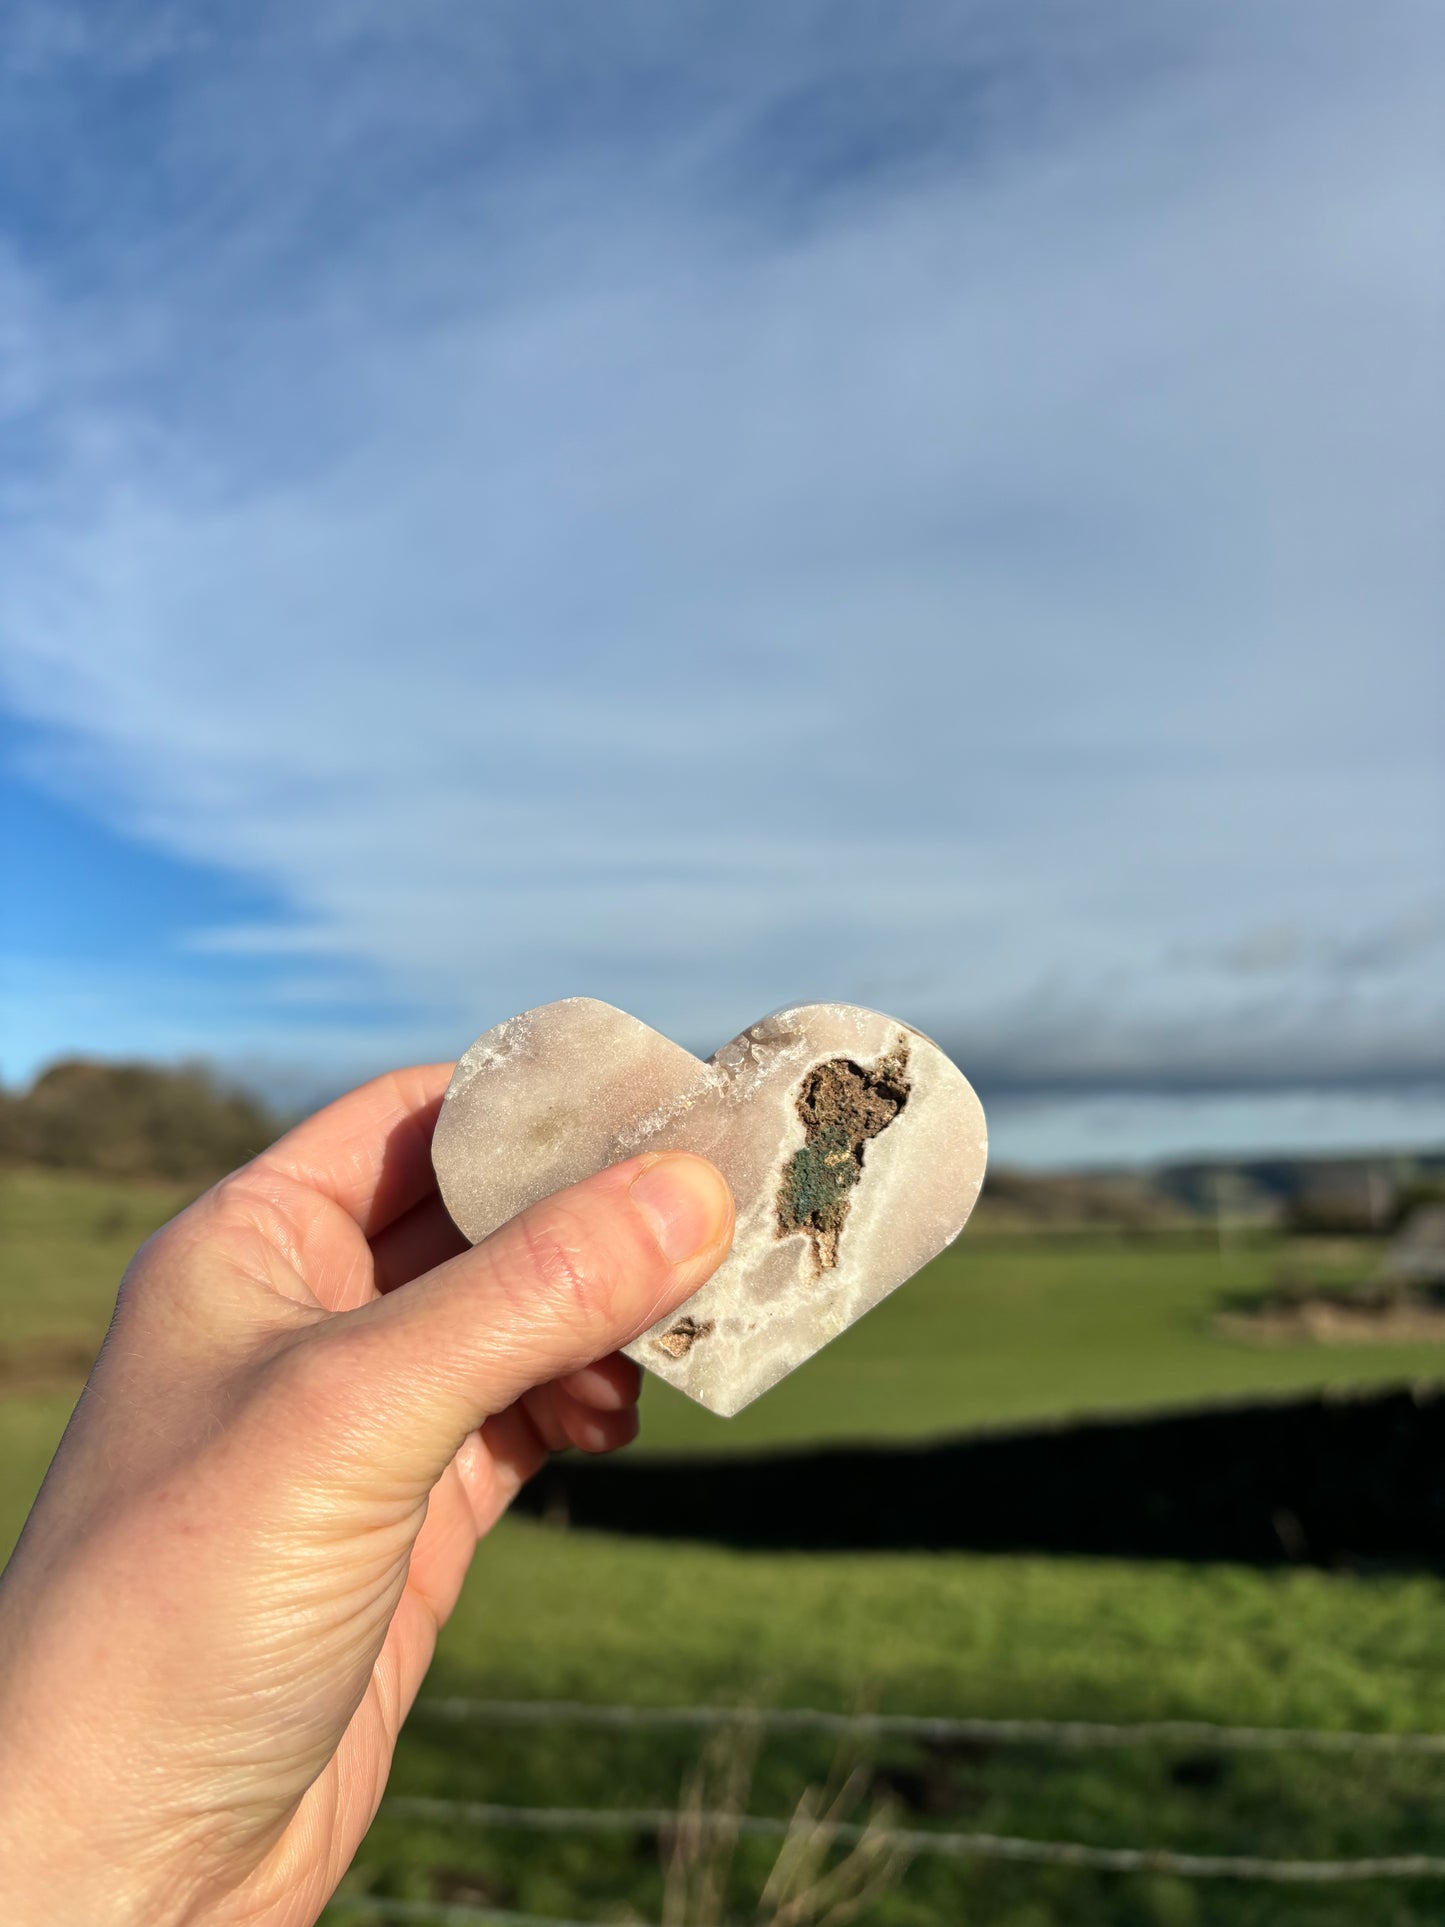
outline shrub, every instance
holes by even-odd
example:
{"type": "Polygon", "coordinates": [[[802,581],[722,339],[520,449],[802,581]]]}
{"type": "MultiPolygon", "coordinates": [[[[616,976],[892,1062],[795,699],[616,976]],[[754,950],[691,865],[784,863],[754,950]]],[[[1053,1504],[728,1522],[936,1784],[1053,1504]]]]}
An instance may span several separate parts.
{"type": "Polygon", "coordinates": [[[58,1062],[40,1074],[27,1092],[0,1094],[0,1156],[11,1161],[88,1171],[116,1177],[155,1177],[187,1181],[209,1180],[241,1164],[276,1137],[280,1123],[254,1096],[222,1082],[204,1066],[161,1067],[142,1063],[108,1063],[76,1058],[58,1062]]]}

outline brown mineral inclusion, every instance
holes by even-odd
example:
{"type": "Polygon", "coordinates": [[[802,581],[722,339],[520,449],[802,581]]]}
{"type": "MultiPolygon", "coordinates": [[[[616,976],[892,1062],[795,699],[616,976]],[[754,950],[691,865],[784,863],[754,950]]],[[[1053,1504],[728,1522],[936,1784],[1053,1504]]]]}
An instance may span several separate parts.
{"type": "Polygon", "coordinates": [[[809,1072],[796,1102],[807,1140],[787,1164],[778,1193],[777,1210],[780,1236],[803,1231],[810,1237],[817,1275],[837,1265],[840,1238],[850,1207],[852,1191],[862,1176],[866,1144],[890,1125],[907,1103],[907,1039],[901,1035],[893,1053],[870,1071],[847,1058],[829,1059],[809,1072]]]}

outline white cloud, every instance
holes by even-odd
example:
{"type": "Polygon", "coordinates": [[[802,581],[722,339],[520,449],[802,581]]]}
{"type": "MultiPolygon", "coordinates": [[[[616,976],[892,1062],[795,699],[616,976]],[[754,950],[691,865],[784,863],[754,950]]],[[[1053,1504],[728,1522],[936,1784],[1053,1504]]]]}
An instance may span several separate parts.
{"type": "Polygon", "coordinates": [[[1292,974],[1289,1061],[1375,1056],[1387,1075],[1445,1025],[1437,955],[1422,950],[1390,990],[1340,989],[1338,957],[1418,911],[1442,859],[1437,709],[1441,395],[1431,372],[1442,306],[1424,7],[1386,6],[1365,37],[1348,8],[1196,7],[1168,40],[1146,10],[1115,27],[1116,76],[1065,80],[1077,52],[1056,16],[937,8],[935,48],[904,50],[911,78],[972,22],[979,65],[927,142],[852,164],[881,128],[856,76],[867,46],[736,58],[691,126],[638,109],[577,129],[609,48],[567,54],[530,24],[477,47],[459,9],[427,8],[420,27],[484,79],[466,151],[466,118],[430,68],[424,86],[350,28],[348,84],[310,103],[319,128],[287,194],[288,98],[271,154],[247,97],[213,78],[167,120],[168,162],[210,182],[214,226],[123,224],[146,267],[89,290],[11,259],[10,395],[33,458],[3,484],[23,510],[0,556],[0,610],[17,708],[68,733],[73,761],[48,775],[158,845],[266,881],[294,917],[192,933],[197,950],[354,961],[415,1010],[428,1036],[574,989],[611,996],[699,1043],[794,995],[872,995],[937,1029],[1016,1039],[1019,1064],[1039,1059],[1030,1016],[1051,1008],[1060,1057],[1168,1065],[1198,1013],[1245,1058],[1281,1028],[1223,956],[1263,927],[1299,929],[1337,961],[1292,974]],[[335,214],[341,176],[381,123],[410,158],[435,152],[446,186],[397,201],[375,141],[350,215],[335,214]]]}

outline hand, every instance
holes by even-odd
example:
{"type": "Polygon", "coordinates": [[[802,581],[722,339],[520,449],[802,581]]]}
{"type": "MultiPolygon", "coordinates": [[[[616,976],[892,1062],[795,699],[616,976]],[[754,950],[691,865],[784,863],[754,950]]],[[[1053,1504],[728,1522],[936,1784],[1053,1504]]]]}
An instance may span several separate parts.
{"type": "Polygon", "coordinates": [[[432,1182],[428,1145],[449,1067],[400,1071],[340,1100],[204,1196],[147,1242],[125,1276],[111,1330],[0,1589],[0,1919],[9,1927],[195,1923],[282,1927],[315,1922],[377,1810],[396,1739],[479,1540],[551,1449],[611,1450],[635,1436],[638,1371],[615,1350],[691,1294],[719,1263],[732,1237],[732,1200],[713,1166],[685,1153],[637,1157],[534,1207],[471,1251],[451,1226],[432,1182]]]}

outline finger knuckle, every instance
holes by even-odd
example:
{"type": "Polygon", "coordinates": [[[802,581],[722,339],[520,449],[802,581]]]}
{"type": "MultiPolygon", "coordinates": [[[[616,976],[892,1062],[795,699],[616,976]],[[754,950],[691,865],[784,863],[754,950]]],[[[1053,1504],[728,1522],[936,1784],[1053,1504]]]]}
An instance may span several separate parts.
{"type": "Polygon", "coordinates": [[[520,1274],[513,1281],[530,1305],[551,1315],[594,1322],[609,1317],[622,1286],[621,1270],[615,1252],[580,1215],[556,1206],[525,1214],[519,1224],[520,1274]]]}

